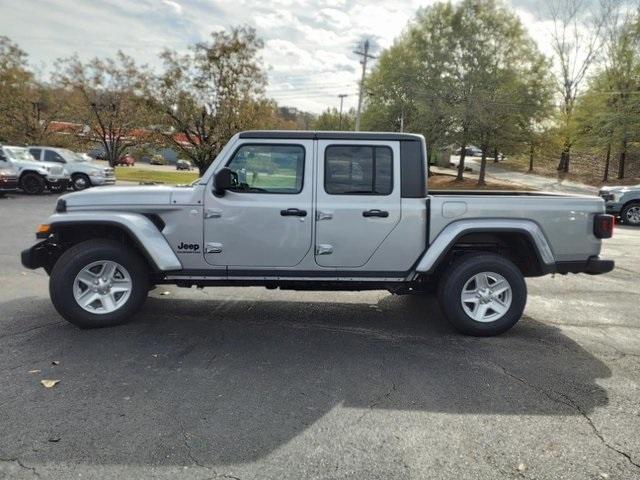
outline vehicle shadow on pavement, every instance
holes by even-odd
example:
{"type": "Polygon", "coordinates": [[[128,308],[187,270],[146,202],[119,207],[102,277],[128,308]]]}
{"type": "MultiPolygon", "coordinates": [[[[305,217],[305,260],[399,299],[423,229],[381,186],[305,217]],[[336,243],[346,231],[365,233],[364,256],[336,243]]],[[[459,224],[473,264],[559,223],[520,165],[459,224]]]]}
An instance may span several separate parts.
{"type": "Polygon", "coordinates": [[[346,297],[330,292],[313,302],[278,301],[277,293],[268,301],[218,300],[181,300],[168,297],[150,298],[135,322],[118,328],[84,331],[60,321],[47,300],[37,298],[23,311],[24,300],[5,302],[2,308],[9,316],[10,334],[0,335],[4,382],[0,400],[5,428],[0,443],[2,457],[18,456],[32,462],[81,462],[93,464],[198,465],[223,465],[260,459],[298,436],[335,409],[354,409],[336,435],[344,435],[352,424],[369,421],[375,429],[375,412],[444,412],[454,414],[528,415],[572,416],[585,414],[608,403],[606,392],[595,381],[611,376],[608,367],[554,327],[526,317],[509,333],[493,338],[472,338],[458,335],[446,324],[434,298],[384,296],[377,304],[357,303],[357,296],[346,297]],[[38,383],[41,378],[62,380],[56,387],[47,390],[38,383]]]}

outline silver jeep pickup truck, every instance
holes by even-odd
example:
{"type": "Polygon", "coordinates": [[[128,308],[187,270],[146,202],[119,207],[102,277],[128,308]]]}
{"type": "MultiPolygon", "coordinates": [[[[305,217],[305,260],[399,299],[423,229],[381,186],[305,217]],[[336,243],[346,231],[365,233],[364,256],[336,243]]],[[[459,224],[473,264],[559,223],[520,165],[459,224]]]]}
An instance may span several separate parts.
{"type": "Polygon", "coordinates": [[[243,286],[306,290],[360,290],[385,289],[395,294],[418,294],[437,290],[443,311],[458,331],[473,335],[496,335],[509,329],[520,319],[528,294],[524,278],[554,273],[605,273],[614,269],[613,261],[600,259],[601,242],[612,235],[614,219],[605,213],[603,200],[597,197],[552,195],[543,193],[427,191],[425,142],[422,136],[409,134],[284,131],[247,131],[234,136],[200,179],[188,186],[105,187],[61,196],[54,213],[36,232],[42,241],[22,253],[22,264],[28,268],[42,267],[50,274],[50,296],[57,311],[69,321],[83,328],[111,326],[128,321],[143,304],[151,287],[158,284],[174,284],[180,287],[243,286]]]}

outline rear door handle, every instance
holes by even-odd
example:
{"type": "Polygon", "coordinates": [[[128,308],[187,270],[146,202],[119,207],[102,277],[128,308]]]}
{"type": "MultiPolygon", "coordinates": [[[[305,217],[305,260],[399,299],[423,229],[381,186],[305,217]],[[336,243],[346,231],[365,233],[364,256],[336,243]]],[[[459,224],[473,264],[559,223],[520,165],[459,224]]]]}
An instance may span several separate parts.
{"type": "Polygon", "coordinates": [[[363,211],[362,213],[363,217],[377,217],[386,218],[390,215],[388,211],[384,211],[377,209],[370,209],[372,210],[363,211]]]}
{"type": "Polygon", "coordinates": [[[307,212],[308,211],[295,208],[288,208],[290,209],[285,209],[280,212],[281,216],[292,216],[305,217],[307,216],[307,212]]]}

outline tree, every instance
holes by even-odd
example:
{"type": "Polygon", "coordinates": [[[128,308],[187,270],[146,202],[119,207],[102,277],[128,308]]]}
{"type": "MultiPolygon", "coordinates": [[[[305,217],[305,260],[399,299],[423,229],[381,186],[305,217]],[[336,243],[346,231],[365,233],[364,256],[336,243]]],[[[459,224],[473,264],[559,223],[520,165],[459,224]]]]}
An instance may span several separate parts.
{"type": "Polygon", "coordinates": [[[144,94],[147,90],[149,75],[145,68],[137,66],[133,58],[119,51],[116,58],[100,59],[96,58],[85,63],[81,62],[77,56],[58,60],[54,77],[58,83],[68,91],[70,95],[76,95],[79,100],[77,115],[80,120],[89,127],[92,138],[101,143],[110,165],[114,166],[122,154],[143,140],[142,128],[149,120],[144,94]]]}
{"type": "Polygon", "coordinates": [[[266,77],[258,61],[258,54],[263,45],[253,29],[246,27],[232,29],[228,32],[213,32],[209,42],[200,42],[192,46],[189,53],[182,55],[170,50],[163,51],[164,70],[155,80],[151,94],[153,108],[163,115],[163,122],[156,130],[167,143],[192,160],[202,174],[232,136],[241,129],[254,128],[261,121],[255,114],[263,93],[266,77]]]}
{"type": "Polygon", "coordinates": [[[355,122],[355,111],[352,109],[342,112],[342,119],[338,109],[334,107],[327,109],[318,116],[319,117],[312,122],[312,129],[316,130],[335,131],[353,131],[355,122]]]}
{"type": "Polygon", "coordinates": [[[599,4],[604,7],[601,12],[595,12],[588,9],[589,0],[547,0],[548,7],[554,26],[551,37],[552,43],[559,69],[556,81],[556,87],[562,99],[561,107],[563,146],[557,170],[565,173],[569,172],[571,149],[575,139],[574,108],[580,88],[590,68],[594,62],[601,43],[601,37],[603,22],[609,12],[604,1],[599,4]]]}
{"type": "Polygon", "coordinates": [[[36,144],[45,142],[49,133],[49,125],[62,107],[61,96],[44,83],[37,81],[33,72],[29,69],[26,53],[7,37],[0,36],[0,114],[4,120],[0,126],[0,138],[13,143],[24,144],[36,144]]]}

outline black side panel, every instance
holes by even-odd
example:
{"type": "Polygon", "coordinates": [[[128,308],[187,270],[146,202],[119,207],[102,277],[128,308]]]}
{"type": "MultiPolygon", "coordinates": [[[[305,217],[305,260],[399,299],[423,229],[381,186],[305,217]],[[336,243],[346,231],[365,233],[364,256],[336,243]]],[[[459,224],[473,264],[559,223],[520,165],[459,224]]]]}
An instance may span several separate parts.
{"type": "Polygon", "coordinates": [[[404,198],[424,198],[426,195],[426,174],[425,170],[426,160],[423,156],[422,142],[416,141],[410,141],[402,140],[400,144],[401,174],[401,196],[404,198]]]}

